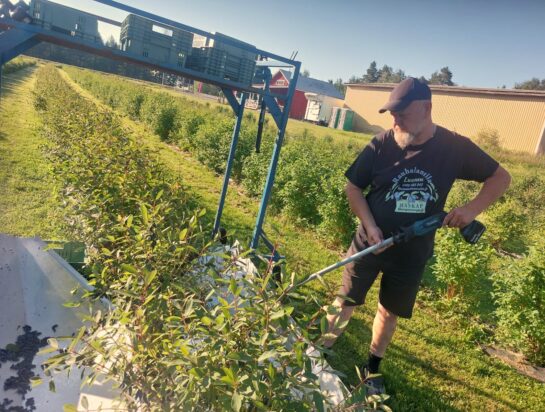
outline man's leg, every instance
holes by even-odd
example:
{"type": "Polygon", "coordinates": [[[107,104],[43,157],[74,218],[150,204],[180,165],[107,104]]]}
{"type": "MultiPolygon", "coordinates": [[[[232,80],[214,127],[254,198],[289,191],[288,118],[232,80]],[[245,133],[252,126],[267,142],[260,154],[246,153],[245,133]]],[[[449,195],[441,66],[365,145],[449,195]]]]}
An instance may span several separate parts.
{"type": "MultiPolygon", "coordinates": [[[[344,322],[349,320],[354,312],[355,306],[348,306],[344,305],[344,301],[338,297],[334,302],[333,306],[338,307],[339,313],[327,315],[328,323],[328,333],[333,333],[337,338],[343,332],[344,328],[339,328],[338,325],[342,325],[344,322]]],[[[324,345],[326,348],[330,348],[336,340],[336,338],[332,338],[324,341],[324,345]]]]}
{"type": "Polygon", "coordinates": [[[375,356],[381,358],[383,357],[396,329],[398,316],[384,308],[379,301],[377,312],[373,324],[372,341],[370,347],[370,353],[375,356]]]}

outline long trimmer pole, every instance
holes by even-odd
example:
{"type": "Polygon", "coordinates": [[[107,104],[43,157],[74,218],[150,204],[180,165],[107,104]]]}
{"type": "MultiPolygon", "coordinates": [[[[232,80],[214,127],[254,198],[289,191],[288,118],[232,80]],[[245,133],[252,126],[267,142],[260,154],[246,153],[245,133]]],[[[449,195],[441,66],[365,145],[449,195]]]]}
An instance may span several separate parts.
{"type": "Polygon", "coordinates": [[[312,274],[304,280],[295,285],[291,285],[288,289],[288,291],[301,286],[323,275],[347,264],[359,258],[374,252],[380,249],[388,247],[394,244],[394,238],[393,236],[387,239],[386,239],[381,242],[358,252],[347,258],[329,266],[319,271],[312,274]]]}

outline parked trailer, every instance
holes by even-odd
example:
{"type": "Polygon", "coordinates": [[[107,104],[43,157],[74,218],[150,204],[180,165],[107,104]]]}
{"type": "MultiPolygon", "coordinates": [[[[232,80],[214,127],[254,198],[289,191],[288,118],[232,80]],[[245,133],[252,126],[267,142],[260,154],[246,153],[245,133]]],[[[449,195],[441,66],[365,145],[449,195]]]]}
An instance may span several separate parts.
{"type": "Polygon", "coordinates": [[[316,93],[304,93],[308,101],[305,113],[304,119],[315,123],[328,124],[331,118],[333,107],[340,108],[343,104],[343,100],[329,96],[324,95],[320,95],[316,93]]]}

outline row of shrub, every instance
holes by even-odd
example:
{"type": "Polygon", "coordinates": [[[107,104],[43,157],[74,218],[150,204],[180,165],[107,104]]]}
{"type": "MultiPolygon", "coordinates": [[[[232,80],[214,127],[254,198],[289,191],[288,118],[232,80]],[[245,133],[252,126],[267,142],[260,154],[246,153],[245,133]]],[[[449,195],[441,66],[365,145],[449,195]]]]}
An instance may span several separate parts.
{"type": "MultiPolygon", "coordinates": [[[[287,136],[282,150],[270,205],[272,213],[280,212],[316,228],[330,242],[341,244],[348,242],[355,228],[355,221],[351,216],[344,192],[345,181],[342,176],[361,148],[361,143],[339,143],[330,138],[319,139],[307,133],[300,136],[287,136]]],[[[217,173],[223,173],[230,147],[234,124],[234,116],[228,107],[213,107],[161,92],[157,92],[140,84],[119,81],[117,77],[101,75],[73,68],[66,68],[71,77],[82,86],[111,107],[147,125],[163,139],[193,153],[198,160],[217,173]]],[[[232,175],[233,179],[243,185],[250,196],[260,197],[263,189],[274,144],[275,130],[267,121],[263,134],[263,145],[259,154],[254,151],[257,129],[257,120],[254,114],[246,112],[241,129],[232,175]]]]}
{"type": "MultiPolygon", "coordinates": [[[[89,369],[84,382],[90,383],[101,377],[110,378],[121,390],[122,400],[129,410],[163,411],[168,410],[322,410],[327,401],[320,391],[306,351],[309,341],[319,338],[322,331],[315,324],[316,319],[325,319],[325,309],[318,305],[317,313],[298,319],[299,329],[288,319],[294,308],[283,304],[281,298],[288,283],[272,289],[268,287],[270,275],[250,280],[224,279],[219,269],[207,264],[210,259],[206,236],[210,228],[202,229],[199,223],[203,214],[191,204],[180,184],[176,183],[154,155],[124,129],[115,115],[86,101],[67,85],[53,66],[41,68],[37,77],[34,103],[43,120],[43,131],[49,142],[47,151],[54,173],[59,179],[59,193],[66,206],[73,234],[85,242],[90,252],[90,282],[97,288],[84,296],[94,302],[88,321],[67,344],[66,351],[61,351],[49,359],[47,372],[69,369],[73,365],[89,369]],[[97,297],[107,297],[113,305],[106,313],[97,308],[97,297]]],[[[56,352],[60,343],[51,338],[49,351],[56,352]]]]}
{"type": "Polygon", "coordinates": [[[18,57],[8,62],[2,66],[2,73],[7,75],[16,72],[25,68],[37,65],[35,60],[22,57],[18,57]]]}
{"type": "MultiPolygon", "coordinates": [[[[485,319],[499,325],[496,337],[525,353],[533,361],[544,363],[545,337],[532,319],[545,317],[545,308],[538,298],[527,300],[534,303],[526,307],[514,307],[515,297],[506,290],[506,283],[519,281],[527,287],[519,297],[541,296],[542,290],[529,288],[535,283],[524,281],[532,274],[521,271],[527,261],[545,258],[531,233],[544,229],[545,215],[540,207],[545,200],[545,181],[538,171],[516,176],[508,192],[481,217],[489,230],[477,247],[465,245],[457,233],[439,231],[437,238],[435,263],[432,267],[436,288],[433,299],[457,308],[455,312],[466,317],[470,315],[478,319],[483,310],[494,313],[485,313],[485,319]],[[501,326],[510,324],[512,329],[501,326]],[[520,268],[513,272],[512,267],[520,268]]],[[[355,157],[360,147],[336,142],[331,139],[319,139],[307,133],[300,136],[288,136],[283,148],[270,205],[272,211],[296,218],[302,224],[313,225],[330,240],[346,245],[350,240],[355,223],[350,212],[343,189],[345,184],[344,171],[355,157]]],[[[154,117],[150,111],[141,111],[135,116],[132,96],[138,94],[142,107],[162,105],[151,101],[163,102],[163,108],[172,108],[175,126],[170,130],[169,139],[184,149],[191,151],[203,163],[218,173],[223,171],[234,121],[232,114],[224,108],[216,108],[160,93],[120,79],[72,69],[70,73],[72,77],[102,100],[156,129],[160,116],[154,117]]],[[[253,197],[261,193],[273,145],[273,129],[267,126],[264,146],[259,154],[252,151],[256,125],[254,116],[245,116],[234,176],[253,197]]],[[[464,204],[476,194],[481,185],[471,182],[458,182],[453,189],[447,204],[448,209],[464,204]]],[[[488,133],[481,140],[497,155],[488,133]]],[[[509,155],[503,151],[500,155],[509,168],[509,155]]]]}

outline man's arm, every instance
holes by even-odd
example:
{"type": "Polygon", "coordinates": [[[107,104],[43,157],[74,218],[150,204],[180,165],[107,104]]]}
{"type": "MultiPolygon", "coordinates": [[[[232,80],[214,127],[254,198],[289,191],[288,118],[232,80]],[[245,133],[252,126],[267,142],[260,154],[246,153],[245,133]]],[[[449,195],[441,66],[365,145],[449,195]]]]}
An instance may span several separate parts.
{"type": "Polygon", "coordinates": [[[466,226],[474,220],[481,213],[499,198],[506,190],[509,186],[511,181],[511,176],[502,166],[498,166],[495,172],[489,178],[485,180],[481,189],[475,198],[463,206],[451,210],[445,218],[443,225],[461,228],[466,226]]]}
{"type": "Polygon", "coordinates": [[[345,190],[351,210],[358,217],[362,224],[367,235],[367,240],[370,245],[373,245],[379,243],[383,240],[383,236],[382,231],[378,227],[373,216],[368,204],[359,187],[348,181],[345,190]]]}

